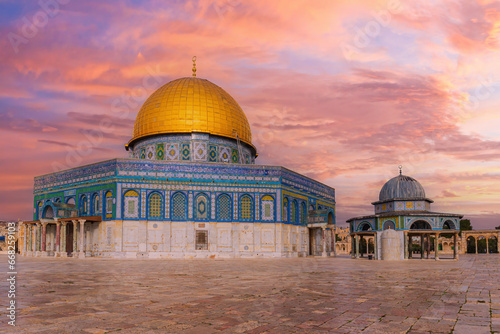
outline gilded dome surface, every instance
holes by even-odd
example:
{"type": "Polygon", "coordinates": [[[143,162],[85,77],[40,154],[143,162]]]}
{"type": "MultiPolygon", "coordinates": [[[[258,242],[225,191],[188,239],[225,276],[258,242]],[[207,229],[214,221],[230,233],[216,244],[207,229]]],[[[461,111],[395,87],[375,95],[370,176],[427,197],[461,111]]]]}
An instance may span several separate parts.
{"type": "Polygon", "coordinates": [[[201,132],[236,139],[237,134],[241,141],[253,147],[251,140],[251,130],[247,119],[243,111],[236,101],[225,91],[220,87],[205,79],[193,77],[187,77],[174,80],[164,85],[154,92],[145,102],[138,113],[135,121],[133,138],[129,144],[141,138],[153,135],[163,134],[201,132]]]}
{"type": "Polygon", "coordinates": [[[391,179],[385,183],[380,192],[379,197],[379,201],[384,201],[394,199],[425,199],[425,192],[423,187],[418,181],[411,177],[403,175],[399,175],[391,179]]]}

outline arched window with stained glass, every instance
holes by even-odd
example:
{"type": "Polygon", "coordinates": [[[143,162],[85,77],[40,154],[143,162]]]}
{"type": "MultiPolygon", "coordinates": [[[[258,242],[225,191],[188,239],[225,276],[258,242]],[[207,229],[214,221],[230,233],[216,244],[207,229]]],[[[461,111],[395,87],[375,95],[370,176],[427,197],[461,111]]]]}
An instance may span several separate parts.
{"type": "MultiPolygon", "coordinates": [[[[139,218],[139,193],[133,190],[129,190],[125,192],[124,197],[124,218],[132,219],[136,219],[139,218]]],[[[107,201],[108,203],[108,198],[107,201]]]]}
{"type": "Polygon", "coordinates": [[[100,199],[98,194],[94,194],[93,197],[93,210],[94,214],[98,214],[100,211],[100,199]]]}
{"type": "Polygon", "coordinates": [[[301,215],[301,219],[300,223],[303,225],[306,225],[307,223],[307,207],[305,203],[302,203],[301,206],[302,210],[301,215]]]}
{"type": "Polygon", "coordinates": [[[288,198],[285,197],[283,200],[282,215],[282,219],[284,222],[288,222],[290,220],[288,220],[289,202],[288,198]]]}
{"type": "Polygon", "coordinates": [[[162,196],[158,193],[155,192],[150,195],[149,200],[149,218],[152,219],[161,219],[162,217],[162,206],[163,208],[162,201],[162,196]]]}
{"type": "Polygon", "coordinates": [[[227,194],[223,194],[218,197],[217,202],[217,220],[220,221],[231,221],[232,213],[232,208],[231,199],[227,194]]]}
{"type": "Polygon", "coordinates": [[[201,193],[195,197],[194,205],[195,219],[200,220],[205,220],[209,219],[209,208],[210,208],[208,195],[201,193]]]}
{"type": "Polygon", "coordinates": [[[273,221],[275,220],[274,215],[275,202],[273,197],[269,195],[266,195],[261,198],[261,219],[264,221],[273,221]]]}
{"type": "Polygon", "coordinates": [[[294,223],[298,222],[297,216],[298,214],[298,204],[296,200],[293,200],[291,206],[291,222],[294,223]]]}
{"type": "Polygon", "coordinates": [[[177,192],[172,196],[171,209],[171,216],[173,220],[183,220],[187,219],[187,200],[185,195],[181,192],[177,192]]]}
{"type": "MultiPolygon", "coordinates": [[[[107,191],[105,196],[106,204],[106,216],[107,218],[111,218],[113,213],[113,195],[111,191],[107,191]]],[[[138,208],[138,203],[137,206],[138,208]]]]}
{"type": "Polygon", "coordinates": [[[248,195],[244,195],[240,197],[239,209],[240,211],[240,220],[245,221],[251,221],[253,218],[253,199],[248,195]]]}
{"type": "Polygon", "coordinates": [[[79,207],[80,215],[83,216],[88,214],[88,203],[87,196],[84,195],[80,197],[79,203],[79,207]]]}

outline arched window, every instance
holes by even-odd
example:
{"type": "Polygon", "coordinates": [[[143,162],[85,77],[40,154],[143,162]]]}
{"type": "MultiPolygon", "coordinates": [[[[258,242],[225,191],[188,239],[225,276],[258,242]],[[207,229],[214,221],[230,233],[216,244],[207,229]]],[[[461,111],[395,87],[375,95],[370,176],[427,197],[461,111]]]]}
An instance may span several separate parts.
{"type": "Polygon", "coordinates": [[[88,209],[87,197],[84,195],[80,197],[79,205],[80,211],[80,215],[87,215],[88,209]]]}
{"type": "Polygon", "coordinates": [[[273,221],[274,219],[274,199],[271,195],[266,195],[262,197],[261,201],[262,205],[261,214],[261,219],[264,221],[273,221]]]}
{"type": "Polygon", "coordinates": [[[289,207],[288,198],[284,198],[283,202],[282,215],[282,219],[284,222],[288,222],[288,213],[289,207]]]}
{"type": "Polygon", "coordinates": [[[98,194],[94,194],[93,201],[93,207],[94,213],[99,213],[100,211],[100,199],[98,194]]]}
{"type": "Polygon", "coordinates": [[[298,221],[297,217],[298,211],[298,205],[296,200],[294,200],[292,201],[291,210],[291,222],[294,223],[298,221]]]}
{"type": "Polygon", "coordinates": [[[198,194],[195,199],[194,207],[195,217],[196,219],[201,220],[207,220],[209,217],[209,200],[207,195],[203,194],[198,194]]]}
{"type": "Polygon", "coordinates": [[[171,211],[172,211],[171,215],[173,220],[183,220],[187,219],[187,202],[186,197],[183,193],[179,192],[172,197],[171,211]]]}
{"type": "Polygon", "coordinates": [[[153,219],[161,219],[162,217],[162,198],[159,193],[154,193],[150,196],[149,201],[149,217],[153,219]]]}
{"type": "Polygon", "coordinates": [[[75,201],[74,197],[70,197],[66,199],[66,203],[71,205],[75,205],[75,201]]]}
{"type": "Polygon", "coordinates": [[[304,225],[307,223],[307,207],[305,203],[302,203],[301,206],[302,210],[301,215],[301,224],[304,225]]]}
{"type": "MultiPolygon", "coordinates": [[[[124,218],[139,218],[139,195],[136,191],[132,190],[128,190],[124,195],[124,218]]],[[[108,202],[108,197],[107,200],[108,202]]]]}
{"type": "Polygon", "coordinates": [[[218,197],[217,202],[217,220],[222,221],[231,221],[232,211],[231,199],[228,195],[224,194],[223,194],[218,197]]]}
{"type": "Polygon", "coordinates": [[[393,221],[387,220],[389,221],[385,221],[383,225],[383,230],[385,230],[390,229],[395,230],[395,223],[393,221]]]}
{"type": "Polygon", "coordinates": [[[111,217],[111,216],[113,212],[113,201],[112,192],[110,191],[108,191],[105,196],[106,198],[106,211],[107,217],[111,217]]]}
{"type": "Polygon", "coordinates": [[[240,208],[240,220],[247,221],[248,221],[252,220],[253,214],[253,202],[252,198],[248,195],[243,195],[240,199],[239,210],[240,208]]]}
{"type": "Polygon", "coordinates": [[[54,216],[53,208],[49,205],[45,207],[43,215],[43,218],[53,218],[54,216]]]}

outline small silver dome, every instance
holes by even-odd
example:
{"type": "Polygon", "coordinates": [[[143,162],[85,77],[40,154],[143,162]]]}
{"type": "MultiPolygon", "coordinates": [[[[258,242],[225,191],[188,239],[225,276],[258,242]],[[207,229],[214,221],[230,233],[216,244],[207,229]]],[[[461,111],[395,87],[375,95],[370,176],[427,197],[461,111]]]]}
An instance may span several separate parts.
{"type": "Polygon", "coordinates": [[[423,187],[418,181],[411,177],[403,175],[399,175],[391,179],[385,183],[380,192],[379,197],[379,201],[383,201],[395,199],[425,199],[425,192],[423,187]]]}

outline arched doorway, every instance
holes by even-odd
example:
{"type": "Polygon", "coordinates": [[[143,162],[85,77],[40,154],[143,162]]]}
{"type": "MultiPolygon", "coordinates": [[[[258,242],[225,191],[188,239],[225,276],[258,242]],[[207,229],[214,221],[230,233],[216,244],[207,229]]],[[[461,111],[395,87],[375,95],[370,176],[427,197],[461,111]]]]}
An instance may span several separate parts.
{"type": "Polygon", "coordinates": [[[498,246],[498,241],[497,237],[496,237],[492,235],[488,239],[489,253],[499,253],[498,246]]]}
{"type": "Polygon", "coordinates": [[[466,242],[467,240],[467,253],[476,253],[476,241],[474,237],[472,236],[468,236],[466,242]]]}
{"type": "Polygon", "coordinates": [[[329,212],[327,218],[327,224],[332,225],[333,223],[333,216],[332,212],[329,212]]]}
{"type": "Polygon", "coordinates": [[[53,209],[49,204],[48,206],[46,206],[43,212],[43,218],[54,218],[54,214],[53,209]]]}

